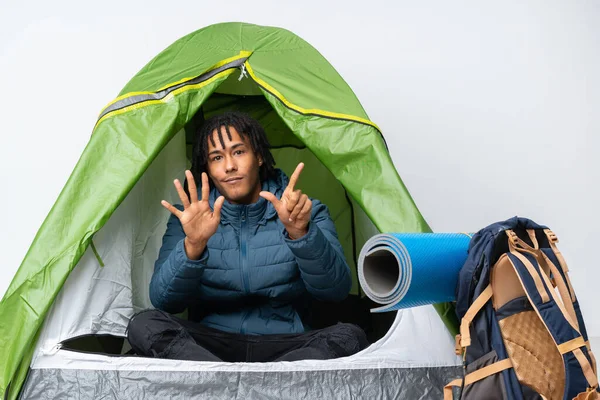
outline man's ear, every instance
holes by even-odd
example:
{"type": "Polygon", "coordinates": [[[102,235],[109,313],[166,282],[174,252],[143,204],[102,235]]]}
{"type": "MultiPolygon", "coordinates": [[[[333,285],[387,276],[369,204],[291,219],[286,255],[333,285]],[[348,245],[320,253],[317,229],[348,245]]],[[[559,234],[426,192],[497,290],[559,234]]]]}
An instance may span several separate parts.
{"type": "Polygon", "coordinates": [[[263,162],[262,156],[259,155],[257,156],[258,162],[259,167],[262,166],[263,162]]]}

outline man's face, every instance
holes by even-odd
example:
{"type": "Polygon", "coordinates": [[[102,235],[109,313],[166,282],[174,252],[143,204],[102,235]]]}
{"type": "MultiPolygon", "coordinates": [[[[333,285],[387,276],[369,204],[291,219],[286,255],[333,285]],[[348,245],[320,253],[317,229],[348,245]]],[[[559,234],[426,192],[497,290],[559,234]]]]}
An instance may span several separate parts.
{"type": "Polygon", "coordinates": [[[233,126],[228,128],[231,135],[231,140],[229,139],[225,127],[221,127],[221,134],[225,147],[222,146],[216,129],[212,134],[212,140],[208,137],[208,153],[207,172],[213,183],[220,193],[230,202],[236,204],[249,204],[258,201],[261,188],[259,170],[262,160],[254,152],[247,137],[240,135],[233,126]]]}

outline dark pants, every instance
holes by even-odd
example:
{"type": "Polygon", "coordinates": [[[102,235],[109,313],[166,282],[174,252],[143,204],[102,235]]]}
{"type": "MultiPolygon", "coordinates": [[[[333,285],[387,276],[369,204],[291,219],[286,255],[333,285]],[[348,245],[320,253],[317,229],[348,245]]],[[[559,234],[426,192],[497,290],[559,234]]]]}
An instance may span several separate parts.
{"type": "Polygon", "coordinates": [[[130,321],[127,334],[128,340],[136,354],[149,357],[172,359],[203,361],[249,362],[290,361],[308,359],[330,359],[355,354],[369,345],[365,334],[357,325],[342,323],[322,329],[299,334],[247,335],[225,332],[207,327],[199,323],[184,320],[158,310],[148,310],[137,314],[130,321]]]}

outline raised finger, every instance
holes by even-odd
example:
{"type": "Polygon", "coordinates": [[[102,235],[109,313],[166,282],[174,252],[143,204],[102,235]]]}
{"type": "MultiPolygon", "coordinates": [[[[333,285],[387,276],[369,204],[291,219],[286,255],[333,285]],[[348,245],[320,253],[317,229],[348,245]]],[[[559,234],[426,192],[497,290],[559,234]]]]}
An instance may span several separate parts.
{"type": "Polygon", "coordinates": [[[164,208],[165,208],[178,218],[180,218],[183,213],[178,209],[166,201],[162,199],[161,203],[164,208]]]}
{"type": "Polygon", "coordinates": [[[175,178],[174,182],[177,192],[182,203],[184,207],[184,209],[187,209],[190,205],[189,199],[182,186],[179,180],[175,178]]]}
{"type": "Polygon", "coordinates": [[[298,215],[297,215],[296,219],[302,220],[309,216],[312,210],[312,202],[309,198],[304,205],[302,209],[298,215]]]}
{"type": "Polygon", "coordinates": [[[225,199],[223,196],[221,196],[215,201],[214,205],[213,216],[219,219],[220,222],[221,213],[221,210],[225,199]]]}
{"type": "Polygon", "coordinates": [[[293,191],[301,173],[304,167],[304,163],[300,162],[298,165],[290,178],[290,180],[287,188],[291,191],[293,191]]]}
{"type": "Polygon", "coordinates": [[[197,202],[198,200],[197,186],[196,185],[195,180],[191,171],[187,170],[186,171],[186,176],[188,184],[188,188],[190,195],[190,199],[192,203],[197,202]]]}
{"type": "Polygon", "coordinates": [[[294,208],[289,217],[290,222],[291,222],[295,221],[305,205],[308,199],[308,198],[305,194],[301,196],[301,197],[294,208]]]}
{"type": "Polygon", "coordinates": [[[298,203],[303,193],[299,190],[298,190],[290,192],[287,196],[286,207],[289,212],[292,212],[298,203]]]}
{"type": "Polygon", "coordinates": [[[209,193],[210,191],[208,177],[207,175],[204,171],[202,174],[202,201],[208,201],[209,199],[209,193]]]}

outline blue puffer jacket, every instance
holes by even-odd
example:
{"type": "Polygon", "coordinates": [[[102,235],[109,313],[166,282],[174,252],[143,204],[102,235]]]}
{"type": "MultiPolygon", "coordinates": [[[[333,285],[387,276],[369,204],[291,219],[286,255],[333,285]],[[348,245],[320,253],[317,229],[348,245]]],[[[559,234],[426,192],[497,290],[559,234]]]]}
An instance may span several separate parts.
{"type": "MultiPolygon", "coordinates": [[[[339,301],[346,297],[351,287],[350,272],[326,205],[314,199],[308,233],[297,241],[289,238],[272,204],[261,197],[258,202],[250,205],[235,205],[225,201],[222,209],[220,226],[208,242],[207,247],[199,260],[188,260],[183,245],[185,234],[178,218],[172,215],[169,220],[150,286],[150,299],[155,307],[171,313],[179,313],[188,307],[190,318],[211,327],[225,331],[247,334],[267,334],[298,333],[306,331],[301,318],[302,310],[310,295],[319,300],[339,301]]],[[[263,182],[262,189],[270,191],[280,198],[289,181],[283,172],[277,170],[277,178],[263,182]]],[[[219,193],[212,187],[209,202],[212,208],[219,193]]]]}

